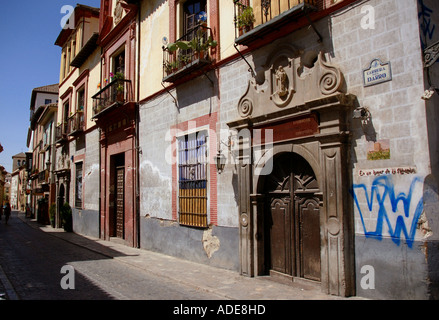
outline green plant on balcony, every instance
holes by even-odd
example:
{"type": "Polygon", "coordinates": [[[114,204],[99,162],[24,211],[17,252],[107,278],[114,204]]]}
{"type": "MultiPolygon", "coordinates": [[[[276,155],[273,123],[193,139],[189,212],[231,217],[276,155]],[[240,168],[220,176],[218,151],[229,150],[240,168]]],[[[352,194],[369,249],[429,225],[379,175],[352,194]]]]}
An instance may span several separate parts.
{"type": "Polygon", "coordinates": [[[180,53],[178,56],[178,61],[180,64],[181,65],[185,65],[191,62],[191,56],[188,54],[180,53]]]}
{"type": "Polygon", "coordinates": [[[200,29],[196,36],[192,40],[188,41],[183,40],[177,41],[173,43],[168,44],[167,48],[170,53],[177,51],[178,49],[183,50],[193,50],[197,54],[199,54],[199,57],[204,57],[203,53],[210,48],[215,48],[217,45],[217,41],[210,36],[206,39],[203,35],[200,29]]]}
{"type": "Polygon", "coordinates": [[[173,72],[178,69],[179,63],[178,59],[177,61],[166,61],[165,64],[165,70],[167,74],[169,74],[173,72]]]}
{"type": "Polygon", "coordinates": [[[117,80],[118,82],[118,86],[117,84],[116,90],[119,92],[123,92],[124,90],[124,84],[123,80],[125,80],[125,76],[124,74],[120,72],[116,72],[112,78],[114,79],[112,80],[117,80]]]}
{"type": "Polygon", "coordinates": [[[253,25],[255,21],[255,17],[253,11],[253,7],[249,6],[244,9],[241,12],[237,17],[237,25],[239,29],[245,31],[243,32],[247,32],[252,29],[253,25]]]}

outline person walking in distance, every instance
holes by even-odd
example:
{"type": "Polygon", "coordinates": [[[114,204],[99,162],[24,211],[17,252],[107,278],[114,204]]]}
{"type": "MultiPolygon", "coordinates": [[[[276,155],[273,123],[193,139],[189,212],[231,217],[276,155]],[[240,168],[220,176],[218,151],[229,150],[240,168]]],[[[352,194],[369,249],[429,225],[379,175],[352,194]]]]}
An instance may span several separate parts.
{"type": "Polygon", "coordinates": [[[5,224],[8,224],[8,221],[11,214],[11,207],[9,203],[8,202],[5,206],[4,210],[5,220],[5,224]]]}

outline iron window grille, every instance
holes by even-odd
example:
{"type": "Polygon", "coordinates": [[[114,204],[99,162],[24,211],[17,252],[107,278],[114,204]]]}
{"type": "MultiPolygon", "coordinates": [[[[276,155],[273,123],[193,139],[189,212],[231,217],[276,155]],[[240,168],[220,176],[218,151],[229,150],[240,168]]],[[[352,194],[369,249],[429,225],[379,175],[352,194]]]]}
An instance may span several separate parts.
{"type": "Polygon", "coordinates": [[[178,138],[178,152],[179,184],[178,203],[179,223],[182,225],[204,228],[208,226],[207,207],[207,203],[208,199],[207,194],[207,169],[208,167],[207,132],[202,131],[200,132],[191,134],[178,138]]]}

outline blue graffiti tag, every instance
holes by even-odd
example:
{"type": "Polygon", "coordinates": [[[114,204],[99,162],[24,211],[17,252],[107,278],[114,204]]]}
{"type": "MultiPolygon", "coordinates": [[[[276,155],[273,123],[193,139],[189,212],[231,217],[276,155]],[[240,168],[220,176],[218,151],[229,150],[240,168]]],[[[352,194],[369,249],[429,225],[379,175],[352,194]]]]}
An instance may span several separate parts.
{"type": "Polygon", "coordinates": [[[390,201],[392,212],[397,214],[398,210],[398,204],[402,201],[404,212],[404,217],[410,218],[410,209],[413,193],[417,183],[422,183],[421,179],[417,177],[413,179],[408,194],[402,193],[396,194],[394,184],[389,176],[379,176],[373,182],[369,194],[367,188],[364,184],[359,184],[353,185],[351,192],[360,215],[364,231],[366,238],[374,238],[382,241],[383,233],[383,229],[384,221],[387,225],[389,234],[393,242],[399,246],[401,239],[401,233],[403,233],[409,248],[412,248],[417,228],[418,221],[423,211],[423,197],[421,197],[416,206],[409,231],[408,231],[403,217],[400,213],[396,219],[394,229],[390,220],[385,204],[386,197],[390,201]],[[366,198],[369,211],[372,212],[375,200],[375,198],[378,205],[378,211],[376,231],[367,231],[361,207],[358,200],[359,190],[363,190],[366,198]]]}
{"type": "Polygon", "coordinates": [[[431,17],[433,14],[433,10],[428,7],[424,4],[423,0],[418,0],[419,6],[418,18],[420,22],[420,26],[424,39],[421,38],[421,43],[423,50],[427,45],[426,41],[428,37],[429,41],[430,40],[432,39],[435,31],[436,25],[432,22],[431,17]]]}

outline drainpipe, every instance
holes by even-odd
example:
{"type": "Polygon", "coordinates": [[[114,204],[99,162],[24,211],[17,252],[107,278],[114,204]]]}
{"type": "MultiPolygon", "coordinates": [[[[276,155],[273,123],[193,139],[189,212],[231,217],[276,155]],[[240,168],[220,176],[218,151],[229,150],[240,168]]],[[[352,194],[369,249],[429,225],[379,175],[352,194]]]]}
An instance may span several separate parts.
{"type": "MultiPolygon", "coordinates": [[[[102,183],[102,179],[101,181],[102,176],[101,171],[102,170],[101,165],[102,152],[101,141],[101,135],[102,133],[100,128],[98,128],[98,136],[99,156],[99,190],[98,217],[98,231],[99,233],[98,238],[101,238],[102,227],[101,222],[102,221],[101,216],[101,212],[102,206],[101,204],[102,200],[102,196],[101,192],[102,188],[101,189],[102,183]]],[[[103,49],[101,46],[100,65],[100,74],[99,83],[102,83],[102,59],[103,49]]],[[[104,237],[105,239],[105,234],[104,237]]]]}
{"type": "Polygon", "coordinates": [[[135,181],[136,185],[135,187],[136,205],[136,222],[137,248],[140,248],[140,186],[140,171],[139,173],[140,165],[140,161],[139,156],[140,152],[139,139],[140,105],[139,107],[140,95],[140,73],[141,33],[141,4],[142,3],[138,2],[138,34],[137,41],[138,45],[136,62],[137,64],[137,82],[136,84],[137,88],[135,110],[135,148],[136,152],[135,161],[136,161],[135,166],[136,177],[135,181]]]}

